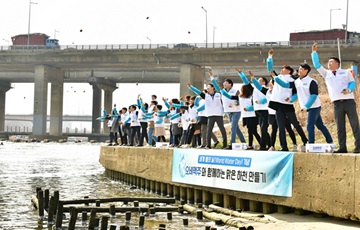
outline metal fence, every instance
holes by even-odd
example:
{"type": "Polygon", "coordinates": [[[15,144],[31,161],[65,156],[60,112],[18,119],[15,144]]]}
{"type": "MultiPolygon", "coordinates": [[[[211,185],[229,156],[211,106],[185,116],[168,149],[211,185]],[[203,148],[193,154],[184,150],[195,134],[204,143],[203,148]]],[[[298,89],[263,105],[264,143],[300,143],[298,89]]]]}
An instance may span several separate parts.
{"type": "MultiPolygon", "coordinates": [[[[99,45],[63,45],[56,47],[52,47],[32,45],[28,46],[27,45],[7,46],[0,46],[0,50],[60,50],[103,50],[130,50],[139,49],[143,50],[148,49],[199,49],[212,49],[216,48],[229,49],[250,48],[255,47],[278,47],[291,46],[293,47],[310,46],[315,42],[317,42],[319,46],[337,46],[338,42],[337,40],[323,40],[317,41],[311,40],[313,41],[285,41],[263,42],[243,42],[221,43],[188,43],[166,44],[121,44],[99,45]]],[[[351,46],[360,46],[360,42],[353,42],[347,44],[351,46]]],[[[339,40],[340,45],[345,45],[345,40],[339,40]]]]}

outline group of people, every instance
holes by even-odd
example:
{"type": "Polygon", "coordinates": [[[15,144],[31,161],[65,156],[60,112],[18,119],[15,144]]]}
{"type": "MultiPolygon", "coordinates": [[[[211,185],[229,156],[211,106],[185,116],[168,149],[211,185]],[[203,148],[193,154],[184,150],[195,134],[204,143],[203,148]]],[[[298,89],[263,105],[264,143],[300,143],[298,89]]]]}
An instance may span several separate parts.
{"type": "MultiPolygon", "coordinates": [[[[254,136],[259,144],[259,150],[275,150],[275,144],[278,130],[280,142],[280,151],[289,151],[286,136],[287,131],[293,143],[293,151],[300,150],[304,151],[305,145],[315,143],[315,126],[322,132],[327,143],[334,143],[329,131],[322,121],[321,112],[321,102],[318,95],[318,85],[316,80],[309,76],[311,68],[307,63],[300,64],[296,75],[294,69],[288,65],[284,65],[278,75],[273,67],[273,57],[274,51],[270,49],[267,61],[267,68],[271,79],[263,77],[256,79],[253,73],[249,70],[250,82],[242,69],[236,69],[243,83],[240,90],[235,89],[232,79],[225,79],[221,90],[210,69],[209,72],[211,83],[207,85],[205,89],[198,89],[188,83],[189,89],[197,96],[186,96],[182,98],[169,100],[162,98],[165,109],[157,102],[155,94],[149,105],[143,102],[139,94],[137,103],[127,108],[122,108],[118,114],[115,106],[111,114],[106,118],[110,120],[110,144],[117,143],[117,133],[119,133],[122,145],[136,146],[144,146],[144,139],[150,147],[158,141],[165,141],[165,128],[164,123],[165,119],[170,119],[170,146],[177,147],[195,147],[209,149],[216,146],[219,142],[213,131],[216,122],[222,137],[222,149],[232,149],[232,144],[236,142],[236,136],[243,143],[247,143],[240,129],[239,124],[240,118],[248,133],[247,149],[254,149],[254,136]],[[297,118],[293,103],[298,100],[301,110],[307,113],[306,135],[297,118]],[[224,114],[228,116],[230,124],[230,143],[228,144],[224,121],[224,114]],[[301,149],[297,146],[295,134],[291,126],[295,128],[302,141],[301,149]]],[[[334,113],[337,129],[337,136],[339,143],[339,148],[335,153],[344,153],[348,152],[346,144],[346,130],[345,117],[348,116],[355,140],[355,146],[354,153],[360,153],[360,133],[359,122],[353,92],[356,86],[355,79],[349,71],[340,68],[340,60],[334,56],[330,58],[326,70],[320,63],[317,52],[317,43],[312,46],[312,57],[313,65],[325,79],[330,98],[334,106],[334,113]]]]}

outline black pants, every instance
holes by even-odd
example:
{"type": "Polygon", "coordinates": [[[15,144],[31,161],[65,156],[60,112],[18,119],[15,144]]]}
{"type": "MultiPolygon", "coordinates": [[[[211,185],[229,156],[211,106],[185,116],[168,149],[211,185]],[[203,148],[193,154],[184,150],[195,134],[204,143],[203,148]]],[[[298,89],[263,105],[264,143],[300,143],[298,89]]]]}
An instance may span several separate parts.
{"type": "Polygon", "coordinates": [[[288,151],[285,129],[286,119],[287,117],[290,122],[295,128],[300,136],[302,141],[304,145],[308,142],[308,140],[305,134],[296,117],[296,115],[294,111],[284,111],[280,109],[279,108],[276,112],[276,118],[279,130],[279,134],[281,149],[287,151],[288,151]]]}
{"type": "Polygon", "coordinates": [[[253,146],[253,138],[255,135],[255,137],[259,144],[260,144],[261,140],[260,136],[257,132],[257,124],[258,122],[256,117],[247,117],[242,119],[247,128],[248,132],[248,142],[249,147],[253,146]]]}
{"type": "Polygon", "coordinates": [[[258,110],[256,112],[258,116],[258,120],[260,127],[260,136],[261,134],[260,147],[262,148],[266,148],[266,146],[270,147],[271,146],[270,141],[270,137],[268,131],[268,110],[258,110]]]}
{"type": "Polygon", "coordinates": [[[354,100],[355,99],[347,99],[349,100],[344,100],[334,101],[334,110],[335,120],[337,128],[337,133],[339,144],[340,149],[343,150],[347,150],[346,141],[346,123],[345,117],[347,116],[349,120],[352,131],[354,136],[355,142],[355,150],[360,150],[360,133],[359,122],[357,113],[356,108],[356,104],[354,100]]]}
{"type": "Polygon", "coordinates": [[[139,141],[140,139],[140,130],[141,126],[133,126],[129,129],[131,130],[130,145],[130,146],[134,146],[134,138],[136,134],[137,137],[139,141]]]}
{"type": "Polygon", "coordinates": [[[139,141],[139,145],[142,146],[143,146],[144,141],[144,137],[145,139],[147,144],[148,140],[147,129],[148,123],[146,122],[140,122],[141,126],[141,135],[139,141]]]}
{"type": "MultiPolygon", "coordinates": [[[[275,147],[275,144],[277,135],[278,127],[275,115],[269,114],[269,125],[273,126],[272,127],[272,130],[270,136],[270,146],[275,147]]],[[[288,119],[286,119],[285,124],[285,128],[289,135],[294,145],[298,144],[297,143],[294,131],[293,131],[290,123],[288,119]]]]}
{"type": "Polygon", "coordinates": [[[215,122],[217,123],[217,127],[218,126],[222,136],[223,140],[223,148],[227,147],[227,137],[226,132],[224,127],[223,116],[209,116],[207,122],[207,141],[206,146],[209,148],[211,148],[211,136],[212,132],[215,122]]]}
{"type": "Polygon", "coordinates": [[[117,141],[117,132],[110,132],[109,135],[110,139],[110,143],[111,145],[114,141],[116,145],[117,141]]]}

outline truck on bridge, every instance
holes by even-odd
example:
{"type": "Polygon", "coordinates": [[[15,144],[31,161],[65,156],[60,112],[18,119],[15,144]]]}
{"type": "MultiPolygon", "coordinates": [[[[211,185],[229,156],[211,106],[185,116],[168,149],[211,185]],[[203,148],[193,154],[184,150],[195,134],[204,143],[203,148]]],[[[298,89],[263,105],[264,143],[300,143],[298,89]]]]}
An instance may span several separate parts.
{"type": "Polygon", "coordinates": [[[315,41],[321,41],[326,44],[330,44],[337,40],[339,37],[339,39],[344,41],[346,39],[348,43],[360,43],[360,33],[356,32],[351,32],[344,29],[332,29],[330,30],[317,30],[302,32],[298,32],[290,33],[290,45],[300,45],[306,43],[310,41],[314,42],[315,41]]]}
{"type": "Polygon", "coordinates": [[[42,33],[33,33],[31,34],[22,34],[11,37],[12,43],[11,49],[22,49],[26,48],[37,49],[60,49],[59,40],[55,39],[50,39],[50,36],[47,35],[42,33]],[[28,46],[29,43],[29,48],[28,46]]]}

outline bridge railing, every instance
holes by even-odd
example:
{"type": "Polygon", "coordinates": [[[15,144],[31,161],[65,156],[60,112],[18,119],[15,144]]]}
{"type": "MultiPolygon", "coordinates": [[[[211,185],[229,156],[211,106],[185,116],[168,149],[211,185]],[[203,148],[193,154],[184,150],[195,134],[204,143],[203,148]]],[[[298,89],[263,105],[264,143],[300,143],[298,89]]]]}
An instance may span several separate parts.
{"type": "MultiPolygon", "coordinates": [[[[261,42],[242,42],[220,43],[188,43],[166,44],[115,44],[93,45],[62,45],[58,47],[37,46],[33,45],[29,46],[25,45],[15,46],[0,46],[0,50],[27,50],[29,49],[33,51],[36,50],[59,50],[57,49],[66,50],[113,50],[148,49],[183,49],[210,48],[208,49],[217,48],[224,48],[228,49],[235,48],[267,47],[290,46],[294,47],[305,46],[311,46],[315,42],[317,42],[319,46],[335,46],[338,44],[337,40],[322,40],[316,41],[312,40],[310,41],[283,41],[261,42]]],[[[352,46],[360,46],[360,41],[356,42],[353,42],[346,44],[352,46]]],[[[345,44],[345,40],[338,40],[341,45],[345,44]]]]}

